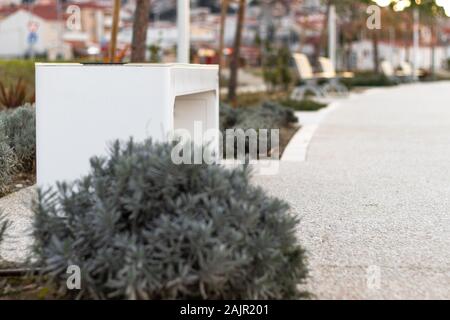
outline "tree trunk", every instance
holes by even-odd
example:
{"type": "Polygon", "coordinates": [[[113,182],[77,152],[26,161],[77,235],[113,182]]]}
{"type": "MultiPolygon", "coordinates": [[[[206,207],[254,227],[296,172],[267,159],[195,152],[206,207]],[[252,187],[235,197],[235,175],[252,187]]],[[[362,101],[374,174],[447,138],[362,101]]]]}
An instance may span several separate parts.
{"type": "Polygon", "coordinates": [[[111,35],[109,47],[109,62],[112,63],[116,62],[116,50],[117,36],[119,23],[120,9],[120,0],[114,0],[113,16],[111,32],[111,35]]]}
{"type": "MultiPolygon", "coordinates": [[[[328,33],[328,22],[331,5],[332,5],[331,0],[327,0],[325,16],[322,27],[317,44],[314,47],[314,51],[312,63],[313,65],[317,65],[317,62],[322,50],[323,46],[326,41],[326,37],[328,33]]],[[[329,48],[326,49],[329,50],[329,48]]]]}
{"type": "Polygon", "coordinates": [[[146,45],[147,31],[149,19],[150,0],[136,0],[136,6],[134,15],[133,28],[132,40],[131,49],[131,62],[144,62],[146,54],[146,45]]]}
{"type": "Polygon", "coordinates": [[[228,10],[228,0],[222,0],[221,10],[220,29],[219,50],[218,52],[219,56],[219,82],[222,78],[222,74],[221,72],[225,64],[223,52],[224,50],[224,44],[225,26],[226,18],[228,10]]]}
{"type": "Polygon", "coordinates": [[[230,65],[230,74],[228,94],[228,99],[232,104],[235,108],[237,105],[237,97],[236,93],[238,82],[238,74],[240,55],[240,50],[242,35],[245,14],[245,10],[246,0],[240,0],[239,5],[237,21],[236,31],[231,62],[230,65]]]}
{"type": "Polygon", "coordinates": [[[372,38],[373,54],[374,72],[377,73],[379,72],[379,37],[377,29],[372,32],[372,38]]]}
{"type": "Polygon", "coordinates": [[[435,50],[437,43],[437,36],[438,36],[437,32],[437,28],[436,28],[433,26],[432,25],[430,29],[431,33],[431,62],[430,71],[431,77],[434,81],[435,79],[436,60],[435,57],[435,50]]]}

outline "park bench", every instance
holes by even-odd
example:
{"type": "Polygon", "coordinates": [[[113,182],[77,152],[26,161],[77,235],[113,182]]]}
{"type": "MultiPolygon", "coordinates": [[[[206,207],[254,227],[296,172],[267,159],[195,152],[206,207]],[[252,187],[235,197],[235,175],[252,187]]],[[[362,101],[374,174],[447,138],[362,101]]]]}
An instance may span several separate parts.
{"type": "Polygon", "coordinates": [[[343,78],[353,78],[354,74],[350,72],[337,73],[334,65],[331,60],[325,57],[319,57],[319,62],[322,72],[317,75],[321,78],[328,81],[323,85],[322,89],[326,94],[333,92],[333,91],[339,94],[347,94],[348,90],[346,86],[342,84],[340,80],[343,78]]]}
{"type": "Polygon", "coordinates": [[[399,73],[405,77],[408,81],[409,82],[413,82],[416,77],[420,77],[424,75],[424,72],[421,70],[417,69],[414,71],[412,66],[411,63],[410,63],[406,61],[402,61],[401,63],[400,61],[400,68],[399,73]],[[415,75],[414,73],[415,71],[415,75]]]}
{"type": "Polygon", "coordinates": [[[391,63],[387,60],[382,60],[380,64],[381,71],[384,76],[391,81],[398,84],[398,83],[402,82],[402,81],[404,77],[401,73],[395,71],[395,70],[391,63]]]}
{"type": "Polygon", "coordinates": [[[295,88],[294,89],[291,95],[291,99],[296,100],[302,100],[308,92],[313,94],[318,97],[323,97],[324,93],[321,87],[318,82],[319,78],[315,73],[314,75],[313,69],[306,55],[299,53],[294,53],[293,57],[300,79],[303,83],[295,88]]]}

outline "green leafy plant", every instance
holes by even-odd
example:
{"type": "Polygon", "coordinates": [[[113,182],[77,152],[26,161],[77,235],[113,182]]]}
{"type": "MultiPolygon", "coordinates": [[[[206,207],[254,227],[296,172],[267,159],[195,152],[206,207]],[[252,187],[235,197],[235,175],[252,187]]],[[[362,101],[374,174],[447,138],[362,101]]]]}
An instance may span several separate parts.
{"type": "Polygon", "coordinates": [[[13,84],[7,86],[0,80],[0,105],[8,109],[15,108],[19,107],[27,102],[27,87],[22,79],[18,79],[14,86],[13,84]]]}
{"type": "Polygon", "coordinates": [[[150,63],[160,63],[161,61],[161,56],[163,52],[163,50],[161,46],[161,41],[157,41],[157,43],[151,44],[148,48],[150,55],[150,63]]]}
{"type": "Polygon", "coordinates": [[[265,50],[263,62],[263,77],[265,81],[270,87],[271,92],[280,88],[287,90],[293,81],[293,77],[290,69],[291,53],[287,47],[274,48],[268,41],[265,46],[265,50]]]}
{"type": "Polygon", "coordinates": [[[260,105],[263,102],[264,98],[264,93],[258,92],[253,92],[249,93],[240,93],[237,97],[237,104],[238,108],[244,107],[244,108],[248,107],[252,107],[260,105]]]}
{"type": "Polygon", "coordinates": [[[318,102],[311,99],[295,100],[288,99],[284,100],[279,100],[281,101],[277,102],[283,106],[290,108],[297,111],[316,111],[321,109],[327,106],[327,104],[318,102]]]}
{"type": "Polygon", "coordinates": [[[28,172],[32,172],[35,168],[36,151],[35,116],[35,108],[29,104],[10,111],[0,113],[0,133],[5,138],[4,140],[13,151],[18,161],[18,166],[21,171],[28,172]]]}
{"type": "Polygon", "coordinates": [[[248,170],[237,169],[229,170],[217,165],[175,165],[171,160],[172,144],[155,144],[150,141],[138,144],[131,141],[124,145],[115,142],[108,157],[92,158],[90,174],[70,184],[60,183],[56,190],[40,191],[35,208],[35,252],[44,273],[51,283],[62,290],[66,289],[66,270],[69,265],[79,265],[82,277],[79,298],[158,299],[271,299],[296,298],[301,295],[296,286],[304,281],[307,274],[303,249],[299,246],[295,235],[298,219],[290,214],[288,205],[279,199],[268,197],[262,189],[251,184],[248,170]]]}
{"type": "Polygon", "coordinates": [[[31,60],[20,59],[14,60],[6,60],[2,59],[0,62],[0,77],[5,85],[8,85],[15,82],[19,79],[23,79],[25,83],[29,85],[30,90],[34,88],[35,76],[35,62],[37,61],[31,60]]]}
{"type": "Polygon", "coordinates": [[[379,74],[371,72],[360,72],[355,74],[354,78],[344,78],[340,81],[349,88],[358,87],[362,87],[361,86],[365,87],[382,86],[393,86],[397,84],[394,80],[388,78],[382,74],[379,74]]]}

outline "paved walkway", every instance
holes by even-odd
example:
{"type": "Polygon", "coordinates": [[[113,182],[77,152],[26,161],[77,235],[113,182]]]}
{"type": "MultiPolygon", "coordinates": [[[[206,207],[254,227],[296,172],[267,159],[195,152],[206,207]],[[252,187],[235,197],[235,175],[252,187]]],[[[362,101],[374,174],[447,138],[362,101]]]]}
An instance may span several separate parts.
{"type": "Polygon", "coordinates": [[[256,177],[256,181],[272,194],[287,200],[302,220],[299,232],[302,243],[309,251],[309,261],[312,272],[307,288],[320,299],[437,298],[450,298],[450,82],[428,84],[417,84],[385,89],[376,89],[342,102],[340,107],[329,114],[316,131],[309,146],[305,162],[282,162],[279,175],[270,177],[256,177]]]}
{"type": "Polygon", "coordinates": [[[35,187],[29,187],[9,195],[0,199],[0,209],[11,223],[11,226],[7,229],[7,233],[5,239],[0,245],[0,266],[6,262],[14,263],[18,264],[23,263],[29,258],[31,246],[33,242],[31,238],[33,218],[33,213],[31,210],[31,204],[36,195],[35,187]]]}

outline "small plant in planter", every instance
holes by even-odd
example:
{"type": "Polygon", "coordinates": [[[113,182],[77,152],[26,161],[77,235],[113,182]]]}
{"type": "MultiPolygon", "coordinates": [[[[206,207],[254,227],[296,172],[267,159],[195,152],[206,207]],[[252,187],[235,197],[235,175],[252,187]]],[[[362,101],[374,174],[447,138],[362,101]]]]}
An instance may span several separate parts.
{"type": "Polygon", "coordinates": [[[280,89],[287,90],[292,82],[293,78],[290,68],[291,55],[290,50],[284,47],[278,48],[274,48],[268,40],[265,45],[265,54],[263,58],[263,77],[265,81],[268,85],[271,91],[275,91],[280,89]]]}
{"type": "Polygon", "coordinates": [[[63,291],[66,287],[66,270],[69,265],[77,265],[81,268],[82,284],[77,297],[100,299],[114,298],[123,299],[273,299],[296,298],[301,295],[296,286],[304,281],[307,273],[304,252],[298,244],[295,233],[298,220],[290,214],[288,205],[280,200],[267,196],[263,190],[250,184],[248,170],[228,170],[216,165],[175,165],[171,160],[172,144],[155,144],[150,141],[138,144],[131,141],[124,146],[116,142],[107,157],[92,158],[90,174],[70,184],[60,183],[56,190],[40,191],[35,208],[36,218],[34,235],[36,240],[35,249],[42,270],[52,284],[63,291]]]}
{"type": "Polygon", "coordinates": [[[289,108],[287,108],[278,103],[266,101],[261,106],[249,108],[239,108],[235,109],[223,104],[220,109],[220,128],[222,131],[233,128],[248,129],[275,129],[298,122],[298,120],[293,111],[289,108]]]}
{"type": "MultiPolygon", "coordinates": [[[[280,129],[287,128],[299,121],[292,110],[274,102],[265,101],[261,106],[248,108],[239,108],[235,109],[223,104],[220,109],[220,129],[222,130],[223,138],[222,147],[226,146],[227,134],[227,129],[241,129],[245,131],[249,129],[253,129],[258,132],[261,129],[267,129],[269,137],[272,129],[280,129]]],[[[235,156],[237,151],[237,142],[235,138],[234,149],[235,156]]],[[[247,138],[245,149],[247,153],[249,149],[248,139],[247,138]]],[[[272,145],[270,138],[268,138],[268,146],[270,150],[271,143],[272,145]]],[[[222,154],[227,155],[225,148],[222,154]]]]}
{"type": "Polygon", "coordinates": [[[31,97],[28,100],[27,96],[27,87],[22,79],[18,79],[15,85],[6,86],[1,80],[0,83],[0,108],[3,107],[7,109],[15,108],[21,106],[31,99],[35,99],[31,97]]]}

